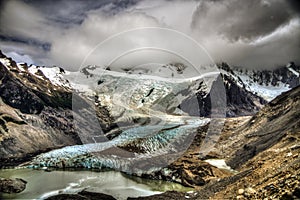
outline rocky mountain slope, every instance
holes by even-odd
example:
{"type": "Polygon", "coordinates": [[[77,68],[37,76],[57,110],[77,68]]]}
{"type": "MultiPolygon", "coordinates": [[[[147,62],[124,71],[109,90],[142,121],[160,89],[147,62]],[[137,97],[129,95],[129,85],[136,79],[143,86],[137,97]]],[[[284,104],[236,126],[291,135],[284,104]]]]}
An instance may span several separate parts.
{"type": "MultiPolygon", "coordinates": [[[[39,153],[66,146],[70,146],[38,156],[30,163],[35,166],[100,168],[107,167],[121,170],[144,177],[173,181],[196,188],[199,192],[188,194],[177,193],[160,195],[164,198],[202,198],[232,198],[237,196],[241,198],[288,197],[299,197],[299,145],[300,141],[299,106],[300,99],[299,68],[292,63],[286,67],[272,72],[245,72],[231,68],[225,64],[219,66],[221,74],[209,74],[209,76],[174,81],[164,78],[154,78],[154,76],[111,71],[89,66],[78,72],[69,72],[57,67],[51,68],[32,66],[16,63],[11,59],[0,53],[0,159],[1,167],[20,163],[39,153]],[[227,118],[220,138],[216,143],[215,149],[204,157],[199,157],[200,145],[206,135],[210,123],[214,124],[220,122],[209,118],[216,107],[221,111],[219,117],[251,115],[256,114],[252,117],[227,118]],[[225,159],[235,172],[213,166],[207,163],[208,158],[225,159]],[[150,158],[152,164],[163,160],[167,166],[157,171],[155,167],[145,165],[150,158]],[[293,89],[278,96],[261,109],[261,107],[278,94],[293,87],[293,89]],[[150,173],[136,173],[133,168],[142,169],[150,173]],[[130,162],[138,157],[138,163],[130,162]],[[187,115],[204,116],[195,118],[187,115]],[[184,144],[190,145],[185,147],[177,144],[184,144]],[[211,98],[217,98],[217,104],[211,98]],[[100,156],[94,153],[101,151],[100,156]],[[72,94],[71,88],[76,89],[72,94]]],[[[181,75],[184,68],[180,65],[176,71],[181,75]]]]}
{"type": "MultiPolygon", "coordinates": [[[[221,75],[226,91],[226,100],[227,104],[226,115],[230,117],[239,116],[247,116],[255,114],[258,111],[268,102],[272,100],[282,93],[296,87],[300,84],[300,66],[297,66],[292,62],[287,65],[288,66],[281,67],[271,71],[265,70],[247,70],[240,68],[236,67],[232,67],[225,63],[222,63],[217,65],[220,71],[221,75]]],[[[203,108],[209,108],[210,94],[204,97],[204,101],[203,108]]]]}
{"type": "MultiPolygon", "coordinates": [[[[215,177],[213,177],[203,186],[197,187],[196,191],[189,193],[171,192],[147,197],[133,198],[131,199],[143,199],[147,200],[156,199],[211,199],[300,199],[300,193],[300,120],[299,116],[300,92],[299,86],[274,99],[253,117],[235,118],[228,118],[223,129],[221,136],[216,144],[216,149],[208,154],[204,159],[213,158],[216,162],[220,159],[225,159],[228,165],[235,169],[234,173],[225,174],[221,177],[216,178],[218,173],[214,172],[215,177]]],[[[202,161],[197,160],[196,151],[190,151],[182,158],[181,163],[185,170],[194,165],[203,166],[202,161]]],[[[190,168],[195,170],[195,167],[190,168]]]]}
{"type": "MultiPolygon", "coordinates": [[[[300,190],[299,186],[300,182],[300,114],[299,108],[300,104],[300,86],[282,94],[269,103],[260,111],[241,126],[234,130],[224,131],[217,146],[218,151],[213,153],[217,157],[227,159],[227,164],[240,172],[251,171],[246,175],[229,184],[225,184],[226,186],[215,191],[216,194],[211,193],[211,198],[228,198],[251,199],[300,199],[300,190]]],[[[206,186],[203,190],[209,190],[210,186],[206,186]]]]}
{"type": "Polygon", "coordinates": [[[36,71],[36,75],[29,74],[27,65],[18,65],[12,59],[6,58],[0,51],[0,140],[1,144],[0,149],[1,166],[13,164],[24,161],[33,155],[46,151],[50,149],[57,148],[68,145],[80,144],[81,142],[74,130],[72,123],[71,104],[71,100],[72,94],[70,90],[62,87],[53,85],[49,79],[45,77],[41,71],[36,71]]]}
{"type": "Polygon", "coordinates": [[[179,63],[171,64],[160,66],[159,70],[153,71],[148,69],[133,68],[123,69],[120,71],[112,71],[108,68],[104,68],[96,66],[89,66],[82,68],[80,72],[69,72],[57,67],[38,67],[33,65],[29,67],[24,64],[17,64],[16,67],[24,71],[23,66],[28,69],[27,71],[33,75],[42,79],[49,80],[53,85],[65,88],[72,88],[94,100],[106,108],[118,107],[117,109],[109,110],[111,116],[115,118],[119,116],[124,110],[124,108],[129,109],[128,105],[123,105],[127,100],[123,99],[134,95],[135,101],[131,106],[135,106],[142,109],[146,109],[164,106],[165,112],[172,113],[177,113],[181,110],[190,115],[203,116],[210,116],[212,108],[214,110],[216,98],[213,93],[225,93],[219,99],[226,108],[226,116],[230,117],[237,116],[254,115],[264,104],[277,96],[281,93],[299,85],[299,76],[300,68],[293,63],[273,71],[264,71],[244,70],[237,68],[231,67],[224,62],[216,66],[220,72],[220,77],[216,79],[216,75],[209,78],[200,77],[188,78],[186,82],[181,82],[173,84],[167,83],[173,81],[181,77],[190,76],[186,71],[188,67],[179,63]],[[125,101],[115,103],[111,101],[116,101],[116,93],[119,93],[117,98],[121,98],[125,101]],[[224,85],[224,89],[220,88],[220,82],[224,85]],[[131,92],[137,90],[134,94],[131,92]],[[133,88],[130,90],[125,88],[133,88]],[[127,94],[123,94],[125,90],[127,94]]]}
{"type": "Polygon", "coordinates": [[[276,198],[287,199],[300,198],[299,188],[300,180],[299,174],[300,164],[300,112],[299,108],[300,104],[300,88],[299,86],[289,91],[284,93],[273,100],[254,116],[249,121],[229,135],[225,136],[229,139],[224,141],[219,145],[219,149],[223,149],[222,155],[227,156],[227,164],[240,171],[244,171],[248,169],[253,170],[248,175],[240,179],[235,183],[227,187],[224,191],[220,191],[215,197],[230,198],[239,195],[239,198],[276,198]]]}
{"type": "MultiPolygon", "coordinates": [[[[224,63],[219,66],[221,74],[213,74],[207,77],[201,77],[173,82],[169,80],[185,74],[186,66],[178,64],[162,66],[162,69],[175,74],[171,79],[163,78],[159,79],[146,74],[142,77],[141,72],[128,71],[124,72],[117,72],[90,66],[84,68],[79,72],[69,72],[57,67],[52,68],[16,63],[1,53],[0,77],[1,81],[0,91],[1,103],[1,154],[3,158],[14,157],[21,157],[29,153],[39,152],[40,149],[44,150],[82,142],[93,142],[95,139],[79,137],[74,129],[72,122],[79,119],[81,124],[92,124],[90,118],[95,118],[92,113],[96,107],[96,119],[101,123],[81,132],[96,132],[103,131],[110,140],[122,132],[119,126],[129,127],[159,122],[166,114],[177,115],[192,115],[208,117],[216,110],[220,111],[220,116],[236,116],[253,115],[267,102],[260,93],[254,93],[269,85],[273,88],[267,88],[265,94],[277,87],[276,94],[299,84],[299,68],[293,64],[289,65],[285,70],[281,69],[274,72],[245,72],[232,69],[224,63]],[[31,131],[40,133],[46,141],[39,140],[35,145],[31,145],[32,141],[31,135],[36,135],[31,131]],[[85,108],[80,108],[82,100],[80,96],[84,96],[89,102],[85,108]],[[72,98],[72,90],[74,88],[79,98],[72,98]],[[19,132],[29,132],[30,138],[19,132]],[[78,109],[76,113],[71,113],[74,108],[78,109]],[[264,77],[269,77],[266,82],[264,77]],[[272,74],[271,78],[267,74],[272,74]],[[285,84],[284,88],[280,87],[285,84]]],[[[79,128],[87,129],[86,125],[79,128]]],[[[276,93],[272,93],[272,99],[276,93]]]]}
{"type": "Polygon", "coordinates": [[[300,102],[300,88],[299,86],[288,92],[282,94],[276,98],[263,108],[260,112],[253,116],[247,124],[239,130],[243,133],[245,141],[242,143],[240,143],[241,147],[232,157],[232,159],[228,162],[232,167],[236,168],[245,163],[245,161],[249,160],[260,152],[265,150],[282,140],[284,138],[290,141],[295,143],[300,142],[297,138],[300,131],[300,114],[299,110],[300,102]],[[244,147],[244,143],[248,143],[246,147],[244,147]]]}
{"type": "MultiPolygon", "coordinates": [[[[166,110],[160,110],[172,114],[182,114],[184,113],[195,116],[202,116],[207,117],[212,115],[211,111],[217,108],[221,110],[220,115],[235,116],[251,115],[257,112],[267,101],[252,92],[247,90],[238,82],[236,77],[222,71],[211,75],[198,76],[192,78],[180,79],[173,76],[170,78],[166,78],[161,75],[156,76],[138,73],[134,71],[118,72],[103,69],[96,66],[89,66],[84,68],[79,72],[71,73],[64,76],[75,89],[87,95],[92,95],[96,88],[99,90],[97,97],[100,104],[109,108],[112,107],[121,109],[120,106],[124,108],[129,109],[128,105],[123,105],[131,95],[134,106],[140,109],[155,109],[159,107],[166,110]],[[112,102],[116,97],[118,93],[118,98],[126,100],[116,105],[112,106],[112,102]],[[222,110],[224,106],[225,111],[222,110]]],[[[172,73],[182,74],[182,70],[178,70],[172,73]]],[[[111,113],[121,113],[121,111],[111,110],[111,113]]],[[[119,116],[116,114],[111,114],[114,116],[119,116]]]]}
{"type": "MultiPolygon", "coordinates": [[[[188,67],[177,64],[162,66],[154,77],[150,70],[132,69],[118,72],[96,66],[88,66],[84,68],[79,72],[69,72],[57,67],[51,68],[31,66],[28,70],[32,72],[39,70],[54,84],[69,88],[71,87],[87,96],[92,96],[97,97],[101,105],[109,108],[113,106],[107,100],[112,101],[116,92],[120,92],[119,98],[127,98],[131,95],[136,96],[135,104],[140,108],[145,108],[150,106],[155,107],[154,102],[159,100],[160,106],[164,100],[160,99],[167,96],[169,103],[162,106],[167,108],[167,112],[173,112],[176,107],[176,102],[179,109],[191,115],[202,116],[209,116],[216,97],[211,95],[215,92],[221,93],[220,84],[222,81],[225,93],[222,95],[225,97],[222,104],[226,104],[226,117],[252,115],[258,111],[262,106],[283,92],[299,85],[299,76],[300,68],[293,63],[273,71],[242,70],[238,68],[231,67],[225,63],[216,66],[220,69],[220,78],[213,77],[213,82],[207,81],[200,77],[193,79],[192,83],[183,82],[171,85],[162,80],[173,80],[184,74],[184,70],[188,67]],[[167,71],[165,70],[169,69],[168,73],[176,74],[169,78],[157,79],[157,77],[165,76],[162,70],[167,71]],[[124,86],[137,90],[133,95],[126,89],[127,95],[121,95],[124,91],[124,86]],[[96,93],[105,93],[105,96],[101,95],[95,95],[95,89],[100,91],[96,93]],[[122,85],[125,80],[127,82],[123,87],[122,85]],[[160,86],[168,90],[161,90],[160,86]],[[134,89],[136,86],[141,86],[137,89],[134,89]],[[171,101],[170,98],[176,99],[171,101]],[[148,82],[144,82],[145,78],[148,82]]],[[[113,110],[110,111],[111,115],[115,117],[122,112],[122,108],[119,107],[119,111],[113,110]]],[[[121,105],[114,105],[114,107],[121,105]]]]}
{"type": "Polygon", "coordinates": [[[299,85],[300,79],[299,75],[300,71],[300,66],[294,65],[296,64],[292,62],[287,65],[277,68],[273,70],[258,70],[244,69],[239,67],[229,66],[228,64],[224,63],[219,64],[218,67],[223,75],[225,74],[235,81],[238,85],[247,90],[261,97],[267,101],[271,101],[272,100],[283,92],[287,91],[299,85]]]}
{"type": "MultiPolygon", "coordinates": [[[[206,125],[200,128],[192,144],[182,157],[164,169],[155,173],[152,178],[161,178],[173,181],[171,177],[178,176],[181,180],[183,184],[195,187],[195,191],[185,193],[172,191],[152,196],[135,198],[129,199],[143,199],[147,200],[158,199],[245,199],[300,199],[300,190],[299,186],[300,180],[300,127],[299,108],[300,100],[300,87],[296,87],[290,91],[284,93],[269,103],[253,117],[249,117],[227,118],[222,134],[216,144],[216,149],[208,154],[205,158],[199,158],[199,145],[206,130],[206,125]],[[208,157],[212,161],[220,161],[220,159],[225,159],[229,165],[235,169],[235,171],[229,171],[225,169],[214,167],[208,164],[208,157]]],[[[88,194],[93,195],[92,193],[87,192],[88,194]]]]}

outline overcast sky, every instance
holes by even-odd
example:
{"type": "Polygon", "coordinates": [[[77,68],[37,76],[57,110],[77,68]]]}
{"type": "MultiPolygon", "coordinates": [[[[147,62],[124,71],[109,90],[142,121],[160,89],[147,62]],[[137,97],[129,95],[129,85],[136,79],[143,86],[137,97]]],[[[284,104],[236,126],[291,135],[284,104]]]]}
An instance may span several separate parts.
{"type": "MultiPolygon", "coordinates": [[[[46,0],[42,1],[36,0],[27,0],[19,1],[9,0],[0,2],[0,49],[6,54],[18,61],[25,61],[30,64],[45,65],[58,65],[71,70],[76,70],[86,56],[95,46],[111,36],[127,30],[144,27],[159,27],[177,30],[191,37],[204,47],[214,61],[219,62],[224,61],[230,64],[251,68],[258,68],[269,69],[280,66],[292,61],[299,65],[300,61],[300,8],[298,0],[201,0],[197,1],[189,0],[102,0],[81,0],[46,0]]],[[[165,37],[161,42],[176,43],[176,39],[165,37]]],[[[114,48],[110,48],[104,55],[112,53],[114,48]]]]}

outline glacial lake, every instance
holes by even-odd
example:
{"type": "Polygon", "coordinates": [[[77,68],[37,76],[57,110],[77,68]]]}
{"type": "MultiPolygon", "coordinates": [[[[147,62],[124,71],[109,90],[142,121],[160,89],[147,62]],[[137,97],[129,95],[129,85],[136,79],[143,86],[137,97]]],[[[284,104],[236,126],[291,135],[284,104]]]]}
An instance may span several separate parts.
{"type": "Polygon", "coordinates": [[[188,188],[178,184],[165,181],[152,180],[129,176],[116,171],[106,171],[76,170],[56,170],[49,172],[43,170],[25,169],[4,169],[0,170],[0,177],[9,178],[22,178],[28,182],[24,191],[18,194],[0,194],[0,199],[43,199],[61,193],[75,193],[84,189],[91,192],[98,192],[108,194],[120,200],[127,199],[127,197],[132,197],[147,196],[161,193],[167,191],[173,191],[173,190],[186,192],[192,190],[192,188],[188,188]]]}

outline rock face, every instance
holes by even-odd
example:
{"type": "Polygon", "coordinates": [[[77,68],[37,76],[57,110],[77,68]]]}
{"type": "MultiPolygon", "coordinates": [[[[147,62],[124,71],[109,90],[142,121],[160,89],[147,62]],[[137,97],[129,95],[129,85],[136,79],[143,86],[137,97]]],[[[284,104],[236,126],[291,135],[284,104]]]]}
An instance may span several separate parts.
{"type": "MultiPolygon", "coordinates": [[[[263,71],[251,70],[243,70],[236,67],[230,67],[227,63],[222,63],[218,65],[226,91],[226,105],[227,103],[226,115],[229,117],[240,116],[253,115],[258,111],[269,101],[273,99],[282,92],[284,92],[296,87],[300,84],[300,67],[291,62],[287,66],[281,67],[272,71],[262,70],[263,71]]],[[[198,99],[203,99],[204,101],[203,108],[209,108],[210,96],[202,97],[204,95],[198,95],[198,99]]]]}
{"type": "Polygon", "coordinates": [[[199,107],[200,116],[209,117],[213,115],[218,115],[218,113],[214,113],[216,109],[221,113],[225,113],[226,116],[219,115],[222,117],[232,117],[253,115],[267,103],[267,101],[261,97],[246,89],[242,84],[238,82],[238,77],[229,73],[221,72],[220,76],[216,80],[212,85],[211,89],[208,93],[206,92],[200,91],[196,93],[197,103],[199,105],[195,105],[194,100],[190,98],[183,101],[181,105],[183,111],[187,112],[191,115],[199,115],[199,113],[193,113],[190,111],[194,111],[196,106],[199,107]],[[221,110],[225,109],[225,111],[221,110]]]}
{"type": "Polygon", "coordinates": [[[293,88],[297,87],[300,83],[300,66],[294,65],[296,64],[292,62],[287,65],[280,67],[271,71],[265,70],[249,70],[236,67],[229,66],[228,64],[224,63],[219,64],[218,66],[222,74],[229,76],[234,79],[236,83],[246,90],[258,95],[268,101],[272,100],[280,94],[293,88]]]}
{"type": "Polygon", "coordinates": [[[253,82],[257,82],[258,84],[263,85],[270,86],[268,85],[277,86],[281,83],[286,84],[290,87],[288,88],[293,88],[298,86],[300,82],[299,77],[300,66],[295,65],[295,64],[296,63],[292,62],[286,66],[280,67],[272,71],[264,70],[260,71],[256,70],[250,70],[244,73],[249,75],[253,81],[253,82]]]}
{"type": "Polygon", "coordinates": [[[12,107],[18,109],[23,113],[30,114],[38,114],[42,111],[45,106],[50,106],[55,108],[62,107],[60,108],[70,109],[72,106],[71,102],[72,98],[71,99],[72,94],[71,91],[64,88],[53,85],[42,73],[41,71],[37,71],[35,76],[28,72],[26,64],[19,66],[11,58],[7,58],[2,54],[1,56],[0,73],[1,84],[0,89],[0,97],[2,98],[3,102],[12,107]]]}
{"type": "MultiPolygon", "coordinates": [[[[239,86],[233,78],[225,74],[221,74],[212,86],[212,88],[209,93],[197,92],[196,94],[198,105],[193,104],[193,99],[188,99],[184,100],[182,104],[182,108],[188,108],[182,110],[192,115],[195,115],[189,111],[193,111],[192,107],[199,106],[200,115],[200,116],[204,116],[209,117],[212,115],[212,104],[216,104],[213,106],[219,110],[225,109],[226,110],[219,113],[226,113],[226,117],[231,117],[252,115],[254,114],[267,103],[267,101],[253,93],[248,91],[244,88],[239,86]],[[224,94],[222,89],[219,88],[224,86],[224,94]]],[[[196,115],[199,115],[197,112],[196,115]]]]}
{"type": "MultiPolygon", "coordinates": [[[[292,62],[286,66],[270,71],[265,70],[261,71],[253,70],[243,70],[236,67],[232,67],[225,63],[218,64],[221,74],[223,84],[224,83],[226,94],[226,116],[229,117],[253,115],[257,112],[269,101],[273,99],[282,92],[284,92],[296,87],[300,84],[300,67],[296,65],[292,62]]],[[[197,96],[202,113],[206,116],[209,114],[211,103],[211,94],[206,95],[202,93],[198,93],[197,96]]]]}
{"type": "Polygon", "coordinates": [[[19,193],[25,190],[27,182],[25,180],[17,178],[15,179],[10,179],[0,178],[0,192],[5,193],[19,193]]]}
{"type": "Polygon", "coordinates": [[[226,89],[227,105],[226,113],[227,117],[243,116],[247,116],[252,115],[260,110],[260,109],[268,102],[261,97],[260,97],[246,90],[242,87],[239,87],[231,77],[224,74],[223,77],[225,88],[226,89]]]}
{"type": "Polygon", "coordinates": [[[72,94],[70,90],[53,84],[38,70],[35,75],[28,72],[28,66],[25,64],[21,65],[17,64],[10,58],[5,57],[0,51],[0,130],[0,167],[7,165],[15,165],[26,160],[36,154],[52,149],[68,145],[80,144],[80,140],[74,130],[72,122],[73,117],[71,113],[72,104],[72,94]]]}

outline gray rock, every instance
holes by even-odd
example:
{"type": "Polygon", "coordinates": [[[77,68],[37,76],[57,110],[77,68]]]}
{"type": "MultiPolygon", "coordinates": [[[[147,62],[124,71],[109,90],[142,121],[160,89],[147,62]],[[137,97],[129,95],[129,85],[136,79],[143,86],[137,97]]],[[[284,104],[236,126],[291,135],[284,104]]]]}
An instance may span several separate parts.
{"type": "Polygon", "coordinates": [[[17,178],[16,179],[12,179],[0,178],[0,192],[5,193],[19,193],[25,190],[27,182],[25,180],[17,178]]]}
{"type": "Polygon", "coordinates": [[[97,193],[91,192],[83,191],[76,194],[61,194],[57,195],[47,198],[47,200],[115,200],[115,198],[109,195],[101,193],[97,193]]]}

